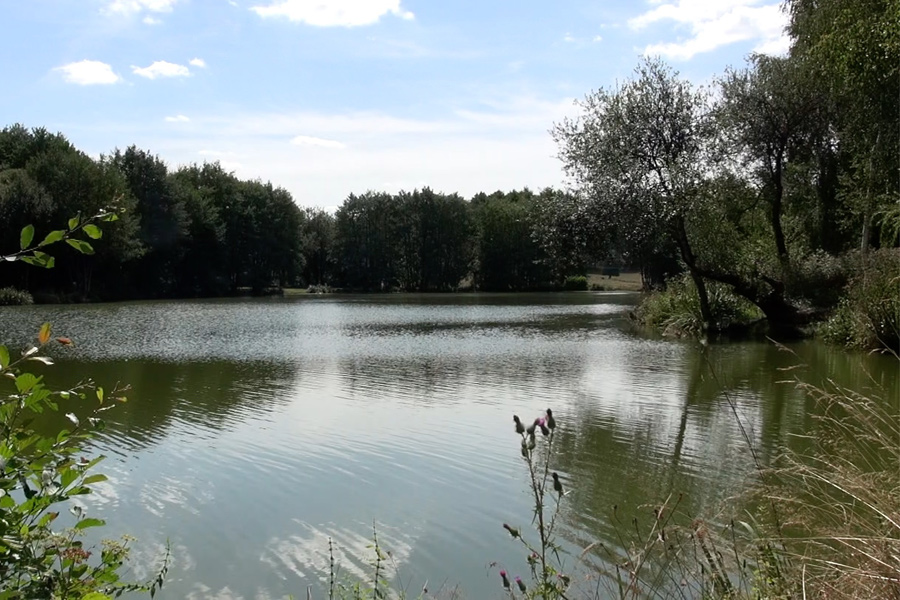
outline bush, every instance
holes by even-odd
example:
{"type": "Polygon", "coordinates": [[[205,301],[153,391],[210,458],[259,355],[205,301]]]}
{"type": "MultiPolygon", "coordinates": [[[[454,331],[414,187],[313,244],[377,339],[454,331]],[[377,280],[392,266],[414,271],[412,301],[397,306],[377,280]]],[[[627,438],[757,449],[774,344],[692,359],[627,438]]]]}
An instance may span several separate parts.
{"type": "Polygon", "coordinates": [[[828,342],[854,348],[867,349],[887,349],[900,350],[900,249],[882,249],[854,259],[857,266],[832,317],[820,327],[820,334],[828,342]]]}
{"type": "Polygon", "coordinates": [[[831,255],[823,251],[817,251],[796,260],[792,276],[788,282],[788,291],[791,296],[805,301],[817,308],[833,308],[838,304],[842,289],[846,286],[851,274],[851,261],[847,257],[831,255]]]}
{"type": "MultiPolygon", "coordinates": [[[[666,289],[646,296],[636,310],[635,315],[639,322],[657,329],[670,336],[701,335],[704,331],[697,290],[689,277],[685,274],[668,282],[666,289]]],[[[711,331],[723,331],[735,326],[747,325],[761,318],[761,313],[754,305],[730,291],[727,286],[715,282],[707,281],[707,290],[713,321],[710,325],[711,331]]]]}
{"type": "Polygon", "coordinates": [[[11,287],[0,288],[0,306],[9,306],[28,305],[33,304],[34,300],[29,292],[11,287]]]}
{"type": "Polygon", "coordinates": [[[563,285],[563,289],[567,291],[584,291],[588,290],[588,281],[586,276],[568,276],[563,285]]]}

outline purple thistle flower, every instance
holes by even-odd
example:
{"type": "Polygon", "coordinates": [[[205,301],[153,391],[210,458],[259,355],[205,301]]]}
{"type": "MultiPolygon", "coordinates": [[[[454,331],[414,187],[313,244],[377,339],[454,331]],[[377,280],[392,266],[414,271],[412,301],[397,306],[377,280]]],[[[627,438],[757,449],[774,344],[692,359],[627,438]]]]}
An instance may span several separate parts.
{"type": "Polygon", "coordinates": [[[519,576],[515,576],[515,580],[521,592],[526,592],[527,588],[526,589],[526,584],[523,582],[519,576]]]}
{"type": "Polygon", "coordinates": [[[501,577],[503,586],[506,590],[510,588],[510,582],[507,576],[507,572],[505,570],[501,570],[499,573],[501,577]]]}

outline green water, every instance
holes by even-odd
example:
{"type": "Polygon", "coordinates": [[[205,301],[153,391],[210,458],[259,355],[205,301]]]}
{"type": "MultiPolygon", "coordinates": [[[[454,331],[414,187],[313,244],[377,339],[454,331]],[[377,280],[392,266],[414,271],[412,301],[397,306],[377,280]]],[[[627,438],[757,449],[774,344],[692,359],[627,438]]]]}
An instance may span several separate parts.
{"type": "Polygon", "coordinates": [[[58,364],[43,371],[55,385],[71,384],[87,374],[109,389],[118,381],[132,385],[129,402],[108,413],[108,427],[91,450],[109,456],[99,469],[110,477],[86,503],[89,511],[108,520],[104,535],[133,534],[137,563],[150,563],[169,539],[174,559],[161,598],[300,598],[327,573],[327,538],[334,538],[343,574],[367,571],[372,525],[376,521],[380,544],[391,553],[390,574],[411,591],[460,585],[468,598],[500,597],[496,564],[525,576],[524,556],[500,524],[530,525],[531,511],[512,413],[530,420],[551,406],[559,422],[557,467],[567,489],[560,532],[573,553],[593,542],[613,543],[612,506],[639,514],[671,493],[682,494],[684,512],[713,517],[754,479],[755,469],[735,412],[764,463],[814,425],[814,406],[788,381],[796,377],[818,384],[829,378],[862,391],[879,386],[896,399],[900,386],[897,359],[848,353],[813,342],[791,343],[789,353],[766,341],[709,345],[654,339],[632,329],[626,317],[637,297],[629,294],[575,293],[570,294],[338,296],[7,308],[0,310],[0,339],[21,346],[45,320],[76,341],[75,347],[55,349],[58,364]]]}

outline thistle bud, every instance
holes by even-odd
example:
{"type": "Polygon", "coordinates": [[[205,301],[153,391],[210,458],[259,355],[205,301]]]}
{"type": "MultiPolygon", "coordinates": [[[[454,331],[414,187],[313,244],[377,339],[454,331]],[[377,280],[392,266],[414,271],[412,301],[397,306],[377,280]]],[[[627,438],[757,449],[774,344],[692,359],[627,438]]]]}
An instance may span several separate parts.
{"type": "Polygon", "coordinates": [[[556,492],[561,495],[563,494],[563,487],[558,475],[556,472],[552,472],[553,483],[553,487],[556,492]]]}
{"type": "Polygon", "coordinates": [[[516,433],[521,434],[525,433],[525,428],[520,419],[517,415],[513,415],[513,419],[515,423],[516,431],[516,433]]]}
{"type": "Polygon", "coordinates": [[[510,588],[510,582],[508,578],[507,574],[505,570],[501,570],[499,573],[501,577],[503,586],[506,590],[510,588]]]}
{"type": "Polygon", "coordinates": [[[527,589],[525,584],[518,575],[517,577],[516,575],[515,580],[517,585],[521,592],[525,593],[527,589]]]}
{"type": "Polygon", "coordinates": [[[527,449],[532,450],[536,447],[536,443],[535,436],[534,432],[531,432],[527,440],[527,449]]]}
{"type": "Polygon", "coordinates": [[[504,522],[503,526],[510,534],[513,538],[519,538],[519,533],[518,529],[515,528],[505,523],[504,522]]]}
{"type": "Polygon", "coordinates": [[[538,423],[539,426],[541,431],[542,435],[547,436],[550,434],[550,430],[545,423],[545,419],[540,419],[538,423]]]}
{"type": "Polygon", "coordinates": [[[556,422],[551,410],[549,407],[546,411],[546,422],[547,426],[552,432],[556,427],[556,422]]]}

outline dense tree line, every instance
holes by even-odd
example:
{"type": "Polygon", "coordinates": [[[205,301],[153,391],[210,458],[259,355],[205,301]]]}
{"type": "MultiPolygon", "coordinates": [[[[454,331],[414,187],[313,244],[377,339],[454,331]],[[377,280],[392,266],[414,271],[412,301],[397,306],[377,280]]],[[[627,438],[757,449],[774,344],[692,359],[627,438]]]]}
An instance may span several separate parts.
{"type": "Polygon", "coordinates": [[[0,276],[0,285],[27,290],[46,300],[68,300],[215,296],[291,286],[317,286],[364,291],[450,291],[463,287],[501,291],[546,289],[558,286],[566,275],[583,271],[589,253],[568,239],[563,245],[539,230],[558,217],[552,207],[565,204],[566,194],[548,189],[538,195],[528,190],[477,195],[470,200],[426,188],[397,194],[371,192],[350,195],[333,215],[321,209],[299,208],[287,191],[267,183],[240,180],[216,163],[184,166],[173,171],[157,156],[133,146],[93,160],[60,135],[16,125],[0,130],[0,254],[16,251],[21,228],[32,223],[40,233],[50,231],[75,215],[90,215],[107,206],[120,216],[92,257],[61,249],[55,269],[35,270],[12,263],[0,276]]]}
{"type": "Polygon", "coordinates": [[[105,206],[118,212],[119,220],[110,226],[102,244],[97,244],[96,256],[84,256],[62,249],[55,268],[40,272],[14,263],[0,275],[3,283],[59,299],[100,299],[222,295],[245,287],[259,292],[267,287],[293,284],[301,278],[304,265],[300,245],[306,216],[285,190],[257,181],[241,181],[216,164],[192,165],[171,172],[162,160],[133,146],[95,160],[76,149],[61,135],[15,125],[0,131],[0,237],[3,254],[17,250],[18,232],[28,223],[45,232],[55,229],[75,215],[92,215],[105,206]]]}

